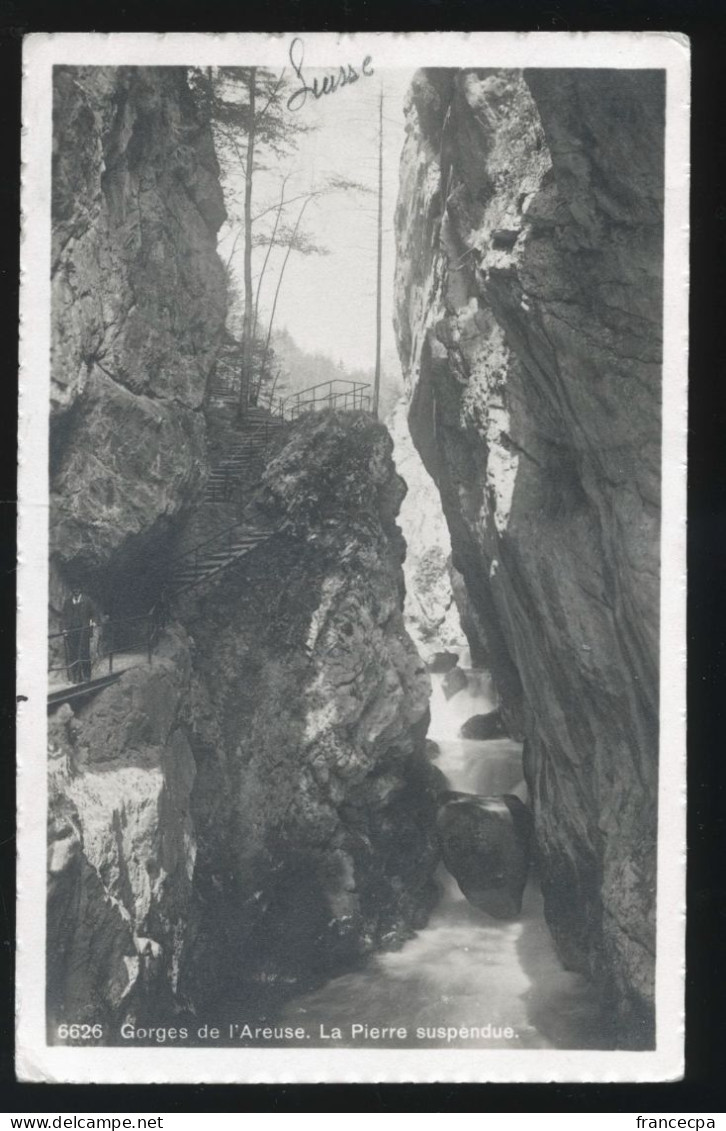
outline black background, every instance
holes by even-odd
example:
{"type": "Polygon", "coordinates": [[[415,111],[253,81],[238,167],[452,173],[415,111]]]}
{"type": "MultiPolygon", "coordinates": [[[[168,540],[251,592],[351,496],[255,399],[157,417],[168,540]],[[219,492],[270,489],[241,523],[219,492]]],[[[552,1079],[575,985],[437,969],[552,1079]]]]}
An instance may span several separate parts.
{"type": "Polygon", "coordinates": [[[658,1113],[722,1112],[726,1095],[726,995],[725,772],[726,637],[723,614],[726,585],[726,486],[724,479],[726,316],[726,181],[723,118],[726,72],[726,0],[534,2],[511,0],[375,0],[338,0],[217,3],[150,0],[117,3],[0,0],[0,264],[3,410],[0,419],[4,442],[0,447],[0,641],[7,674],[0,699],[0,771],[5,802],[0,839],[0,937],[3,959],[0,1071],[3,1110],[13,1112],[293,1112],[300,1111],[445,1112],[592,1111],[658,1113]],[[14,1079],[12,958],[14,921],[13,743],[14,725],[15,430],[19,248],[21,36],[30,31],[355,31],[658,30],[683,32],[691,37],[693,70],[692,149],[689,472],[689,820],[686,1077],[683,1081],[657,1085],[442,1085],[138,1086],[19,1084],[14,1079]]]}

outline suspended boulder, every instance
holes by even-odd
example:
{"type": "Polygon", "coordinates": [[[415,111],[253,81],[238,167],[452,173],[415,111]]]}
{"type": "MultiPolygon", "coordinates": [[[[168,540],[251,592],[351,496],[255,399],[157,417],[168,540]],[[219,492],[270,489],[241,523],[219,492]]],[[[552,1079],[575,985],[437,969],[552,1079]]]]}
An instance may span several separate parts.
{"type": "Polygon", "coordinates": [[[443,793],[437,820],[437,827],[445,866],[454,877],[467,900],[476,907],[498,919],[512,919],[520,914],[531,856],[533,827],[530,810],[515,796],[508,793],[497,798],[456,792],[443,793]]]}

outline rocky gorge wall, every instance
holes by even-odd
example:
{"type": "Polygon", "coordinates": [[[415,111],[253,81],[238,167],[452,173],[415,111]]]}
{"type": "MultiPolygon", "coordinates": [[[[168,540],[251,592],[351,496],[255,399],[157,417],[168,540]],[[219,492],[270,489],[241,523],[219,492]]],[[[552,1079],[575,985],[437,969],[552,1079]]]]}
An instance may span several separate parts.
{"type": "Polygon", "coordinates": [[[664,85],[661,72],[433,70],[416,74],[409,101],[397,218],[397,331],[409,398],[409,429],[426,466],[437,485],[451,536],[453,560],[484,630],[492,669],[510,731],[526,740],[525,755],[548,923],[565,964],[590,976],[599,985],[615,1044],[645,1048],[653,1041],[653,1003],[658,697],[659,519],[664,85]]]}
{"type": "MultiPolygon", "coordinates": [[[[57,628],[58,612],[71,584],[81,584],[102,613],[146,612],[155,598],[167,544],[198,495],[206,470],[205,422],[201,409],[205,382],[227,314],[224,277],[215,237],[225,214],[212,136],[191,99],[183,68],[54,68],[52,208],[52,348],[50,422],[50,630],[57,628]]],[[[151,669],[134,668],[96,698],[62,706],[49,720],[48,1026],[71,1019],[108,1025],[125,1016],[150,1018],[177,1000],[178,965],[190,904],[195,845],[188,804],[196,767],[184,736],[191,668],[186,632],[177,624],[157,648],[151,669]]]]}
{"type": "Polygon", "coordinates": [[[189,803],[196,770],[188,739],[191,668],[188,636],[179,625],[169,628],[150,665],[129,669],[118,682],[79,706],[66,703],[49,718],[48,930],[48,1025],[51,1040],[57,1024],[74,1020],[104,1026],[106,1037],[114,1035],[123,1019],[156,1024],[180,1009],[179,964],[188,928],[197,843],[189,803]]]}
{"type": "Polygon", "coordinates": [[[241,1008],[262,1007],[350,965],[375,948],[397,945],[424,922],[438,895],[433,876],[439,857],[434,828],[440,776],[425,757],[429,678],[404,627],[402,558],[406,549],[395,521],[405,488],[394,467],[389,433],[365,414],[325,412],[302,419],[265,473],[257,504],[261,519],[277,531],[184,614],[194,639],[197,695],[193,741],[198,770],[192,803],[199,848],[195,879],[194,939],[188,950],[184,986],[213,1017],[227,1010],[238,1020],[241,1008]]]}
{"type": "Polygon", "coordinates": [[[486,656],[480,635],[470,628],[468,636],[461,624],[467,624],[468,603],[460,604],[465,595],[463,579],[453,568],[448,530],[441,508],[435,505],[436,495],[432,481],[417,452],[408,429],[406,400],[398,401],[386,423],[394,442],[394,457],[397,469],[407,485],[407,492],[399,513],[398,522],[405,538],[407,549],[403,565],[406,593],[404,612],[406,626],[422,659],[430,664],[438,652],[447,651],[465,660],[469,649],[474,667],[486,663],[486,656]]]}
{"type": "Polygon", "coordinates": [[[79,581],[100,600],[108,599],[109,577],[138,562],[151,546],[158,553],[176,517],[198,498],[206,467],[204,420],[200,408],[226,316],[226,292],[223,268],[216,251],[216,235],[226,216],[212,134],[193,103],[183,68],[87,67],[54,68],[52,210],[51,557],[56,608],[69,581],[79,581]]]}
{"type": "Polygon", "coordinates": [[[256,516],[277,532],[209,585],[180,600],[151,662],[128,670],[117,683],[84,702],[61,707],[50,719],[49,932],[49,1025],[70,1015],[116,1032],[124,1020],[157,1025],[191,1010],[214,1021],[265,1012],[292,993],[344,969],[375,948],[397,946],[424,922],[439,893],[432,877],[440,857],[434,831],[440,776],[425,757],[429,678],[402,622],[404,542],[394,522],[405,488],[394,468],[389,433],[364,414],[318,414],[299,423],[265,474],[256,516]]]}

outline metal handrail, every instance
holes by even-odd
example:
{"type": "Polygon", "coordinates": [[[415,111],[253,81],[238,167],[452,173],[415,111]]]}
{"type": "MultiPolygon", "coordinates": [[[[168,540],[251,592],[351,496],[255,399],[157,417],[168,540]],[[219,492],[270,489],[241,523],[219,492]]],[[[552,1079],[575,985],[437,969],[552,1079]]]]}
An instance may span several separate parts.
{"type": "MultiPolygon", "coordinates": [[[[97,653],[97,658],[104,659],[108,658],[109,666],[109,673],[113,672],[113,656],[123,652],[147,651],[149,663],[152,663],[152,651],[157,641],[161,625],[160,616],[155,608],[147,613],[125,618],[105,619],[100,623],[92,622],[87,625],[48,634],[48,642],[58,639],[66,640],[70,637],[87,632],[90,640],[99,628],[103,633],[102,641],[105,645],[110,638],[110,645],[103,651],[97,653]],[[147,627],[142,639],[126,641],[120,646],[114,646],[117,635],[114,630],[118,626],[128,624],[141,621],[147,627]]],[[[62,664],[48,664],[48,672],[66,671],[72,666],[67,659],[62,664]]],[[[83,662],[78,659],[75,663],[83,662]]],[[[88,662],[93,663],[90,657],[88,662]]]]}
{"type": "MultiPolygon", "coordinates": [[[[105,616],[100,622],[91,621],[85,625],[48,634],[49,645],[56,640],[66,640],[87,632],[90,641],[97,632],[102,632],[102,650],[98,649],[95,658],[109,659],[109,673],[113,672],[113,657],[119,653],[147,651],[149,663],[152,663],[152,653],[168,613],[163,596],[148,613],[111,619],[105,616]],[[119,645],[117,628],[135,623],[145,626],[143,631],[137,639],[123,639],[119,645]]],[[[175,558],[169,563],[169,581],[166,587],[167,597],[175,592],[179,594],[196,585],[200,580],[209,578],[224,568],[226,563],[222,563],[213,570],[200,570],[200,551],[206,550],[211,546],[225,546],[228,553],[232,555],[236,535],[241,530],[247,528],[248,524],[238,521],[175,558]],[[174,586],[173,577],[180,564],[189,559],[193,562],[193,572],[198,575],[195,579],[179,586],[174,586]]],[[[70,664],[67,657],[61,664],[48,664],[48,672],[66,671],[76,663],[90,662],[77,659],[70,664]]],[[[260,539],[268,535],[269,531],[259,532],[260,539]]],[[[78,683],[87,683],[86,679],[78,683]]],[[[91,665],[94,660],[89,657],[91,665]]]]}
{"type": "MultiPolygon", "coordinates": [[[[271,424],[273,419],[292,420],[306,407],[337,407],[340,401],[343,408],[369,410],[371,401],[370,384],[343,378],[335,378],[300,390],[286,397],[268,398],[270,419],[262,421],[248,433],[248,439],[264,438],[265,444],[269,443],[271,424]],[[318,397],[318,390],[327,389],[326,395],[318,397]]],[[[113,672],[113,655],[123,651],[139,651],[140,640],[126,641],[122,647],[114,647],[116,626],[138,622],[146,623],[143,645],[148,652],[149,664],[162,624],[158,605],[148,613],[130,617],[103,620],[100,625],[90,621],[88,625],[48,634],[48,641],[67,639],[75,634],[88,633],[90,639],[99,628],[112,643],[102,655],[109,659],[109,672],[113,672]]],[[[203,577],[212,576],[207,570],[200,570],[200,552],[215,546],[226,546],[227,551],[232,555],[234,535],[248,524],[240,520],[172,559],[169,565],[169,576],[172,588],[174,575],[183,563],[192,562],[197,579],[176,587],[178,592],[182,592],[198,583],[203,577]]],[[[230,482],[236,478],[225,468],[224,496],[228,494],[230,482]]],[[[49,665],[48,672],[67,670],[71,665],[67,660],[61,665],[49,665]]],[[[221,565],[211,572],[216,573],[225,566],[221,565]]]]}
{"type": "Polygon", "coordinates": [[[249,525],[242,520],[231,525],[216,533],[207,539],[188,550],[174,557],[169,564],[170,566],[169,572],[171,577],[178,564],[191,557],[195,557],[195,564],[200,550],[207,548],[211,545],[224,539],[227,541],[227,548],[231,549],[231,533],[249,525]]]}
{"type": "Polygon", "coordinates": [[[195,578],[176,588],[175,592],[178,597],[192,589],[202,582],[208,581],[224,570],[229,563],[225,561],[220,563],[213,568],[209,568],[199,573],[195,578]]]}
{"type": "MultiPolygon", "coordinates": [[[[343,378],[333,378],[291,393],[286,396],[274,396],[262,390],[258,395],[257,407],[267,409],[272,419],[292,421],[299,415],[302,408],[309,405],[316,407],[340,407],[338,402],[342,400],[342,406],[346,410],[360,409],[370,411],[372,397],[370,392],[363,392],[371,389],[370,383],[343,378]],[[324,395],[318,396],[319,391],[324,389],[328,390],[324,395]],[[347,386],[346,390],[340,390],[339,386],[347,386]]],[[[221,387],[211,389],[211,396],[233,397],[236,391],[232,386],[221,387]]]]}
{"type": "Polygon", "coordinates": [[[248,425],[228,454],[221,457],[212,467],[212,472],[223,477],[223,483],[211,482],[211,501],[230,501],[241,487],[244,477],[234,465],[241,455],[247,454],[251,460],[258,458],[264,459],[274,434],[284,422],[282,411],[282,400],[278,399],[276,414],[271,407],[265,410],[270,413],[269,417],[253,421],[252,426],[248,425]]]}
{"type": "Polygon", "coordinates": [[[344,410],[358,410],[369,411],[371,403],[370,383],[340,378],[336,378],[298,391],[285,398],[282,405],[284,416],[289,420],[295,419],[304,409],[341,408],[344,410]],[[337,386],[347,386],[343,390],[337,386]],[[319,396],[320,390],[326,390],[319,396]]]}
{"type": "Polygon", "coordinates": [[[369,383],[340,378],[334,378],[319,383],[315,385],[306,387],[300,390],[296,393],[290,394],[284,401],[290,400],[292,396],[299,396],[305,393],[312,392],[320,388],[337,384],[343,384],[358,387],[371,388],[369,383]]]}
{"type": "Polygon", "coordinates": [[[223,562],[213,569],[209,568],[209,560],[206,554],[210,546],[224,547],[231,558],[240,556],[234,553],[235,538],[241,530],[249,530],[249,535],[253,544],[270,536],[271,530],[257,531],[249,528],[249,524],[243,521],[230,525],[171,561],[169,571],[169,592],[180,596],[201,582],[208,580],[218,572],[226,567],[227,562],[223,562]],[[180,583],[175,583],[174,579],[182,563],[190,562],[195,579],[180,583]],[[205,552],[200,566],[200,550],[205,552]]]}
{"type": "Polygon", "coordinates": [[[77,628],[59,631],[54,633],[48,634],[48,640],[52,639],[66,637],[74,633],[91,630],[95,628],[105,628],[112,624],[122,624],[147,619],[151,616],[151,612],[130,617],[120,618],[114,618],[114,620],[104,620],[101,624],[94,622],[88,625],[77,628]]]}
{"type": "Polygon", "coordinates": [[[284,415],[283,408],[285,399],[280,395],[275,396],[263,389],[258,396],[258,407],[266,407],[273,417],[280,417],[284,420],[284,415]]]}

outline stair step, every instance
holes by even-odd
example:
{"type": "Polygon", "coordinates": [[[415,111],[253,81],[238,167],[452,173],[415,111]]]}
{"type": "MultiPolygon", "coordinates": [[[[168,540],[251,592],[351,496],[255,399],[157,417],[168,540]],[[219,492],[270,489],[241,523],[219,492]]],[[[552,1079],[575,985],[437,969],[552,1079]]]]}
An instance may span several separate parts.
{"type": "Polygon", "coordinates": [[[227,479],[232,479],[241,474],[252,470],[252,464],[248,465],[233,465],[227,468],[218,469],[210,474],[209,481],[213,480],[218,482],[227,479]]]}
{"type": "Polygon", "coordinates": [[[223,457],[214,461],[213,467],[222,467],[226,464],[237,459],[246,459],[259,458],[263,453],[267,447],[267,443],[260,443],[258,447],[246,448],[240,451],[227,451],[223,457]]]}
{"type": "Polygon", "coordinates": [[[256,451],[248,451],[244,453],[234,454],[225,457],[212,465],[212,470],[217,470],[226,466],[242,463],[258,462],[264,459],[264,448],[256,451]]]}
{"type": "Polygon", "coordinates": [[[223,478],[238,471],[245,471],[251,469],[253,465],[252,461],[247,461],[243,463],[231,464],[213,469],[209,476],[214,476],[218,479],[223,478]]]}
{"type": "Polygon", "coordinates": [[[253,545],[248,544],[236,550],[231,550],[217,553],[204,558],[202,564],[206,565],[213,563],[225,562],[253,548],[253,545]]]}
{"type": "Polygon", "coordinates": [[[231,456],[245,454],[246,452],[258,450],[267,446],[267,438],[263,436],[255,437],[250,438],[248,443],[237,444],[233,447],[226,449],[224,456],[231,456]]]}
{"type": "Polygon", "coordinates": [[[225,452],[217,462],[222,463],[229,459],[249,458],[251,456],[258,456],[266,450],[269,445],[265,442],[255,443],[242,448],[225,452]]]}
{"type": "Polygon", "coordinates": [[[248,543],[243,546],[235,547],[228,551],[220,552],[204,558],[200,564],[207,565],[210,563],[217,563],[230,560],[245,553],[254,548],[259,543],[248,543]]]}
{"type": "Polygon", "coordinates": [[[179,573],[175,572],[174,576],[191,573],[195,572],[196,569],[207,568],[210,564],[233,559],[235,557],[245,553],[259,545],[265,539],[259,539],[253,542],[249,542],[235,546],[228,550],[221,551],[200,557],[196,563],[183,568],[179,573]]]}
{"type": "Polygon", "coordinates": [[[262,454],[261,452],[249,453],[243,455],[226,457],[225,459],[212,467],[212,471],[218,471],[227,467],[242,466],[255,462],[259,462],[259,458],[262,454]]]}
{"type": "Polygon", "coordinates": [[[248,459],[233,460],[216,465],[211,470],[210,474],[223,474],[227,469],[240,468],[246,468],[256,464],[264,464],[265,461],[261,459],[248,459]]]}
{"type": "Polygon", "coordinates": [[[228,451],[213,465],[217,466],[231,460],[246,459],[254,455],[257,456],[263,452],[267,446],[264,442],[228,451]]]}
{"type": "Polygon", "coordinates": [[[242,474],[253,470],[253,465],[238,465],[217,471],[211,474],[208,481],[220,482],[226,479],[230,479],[239,478],[242,474]]]}
{"type": "Polygon", "coordinates": [[[228,482],[231,485],[240,484],[243,478],[250,478],[254,479],[252,468],[237,468],[231,470],[227,473],[220,473],[209,477],[206,483],[221,486],[228,482]]]}
{"type": "Polygon", "coordinates": [[[197,559],[197,563],[187,564],[173,573],[176,578],[192,576],[199,570],[205,570],[222,561],[229,561],[254,548],[270,536],[272,532],[266,531],[237,540],[229,547],[223,547],[218,550],[207,553],[197,559]]]}

